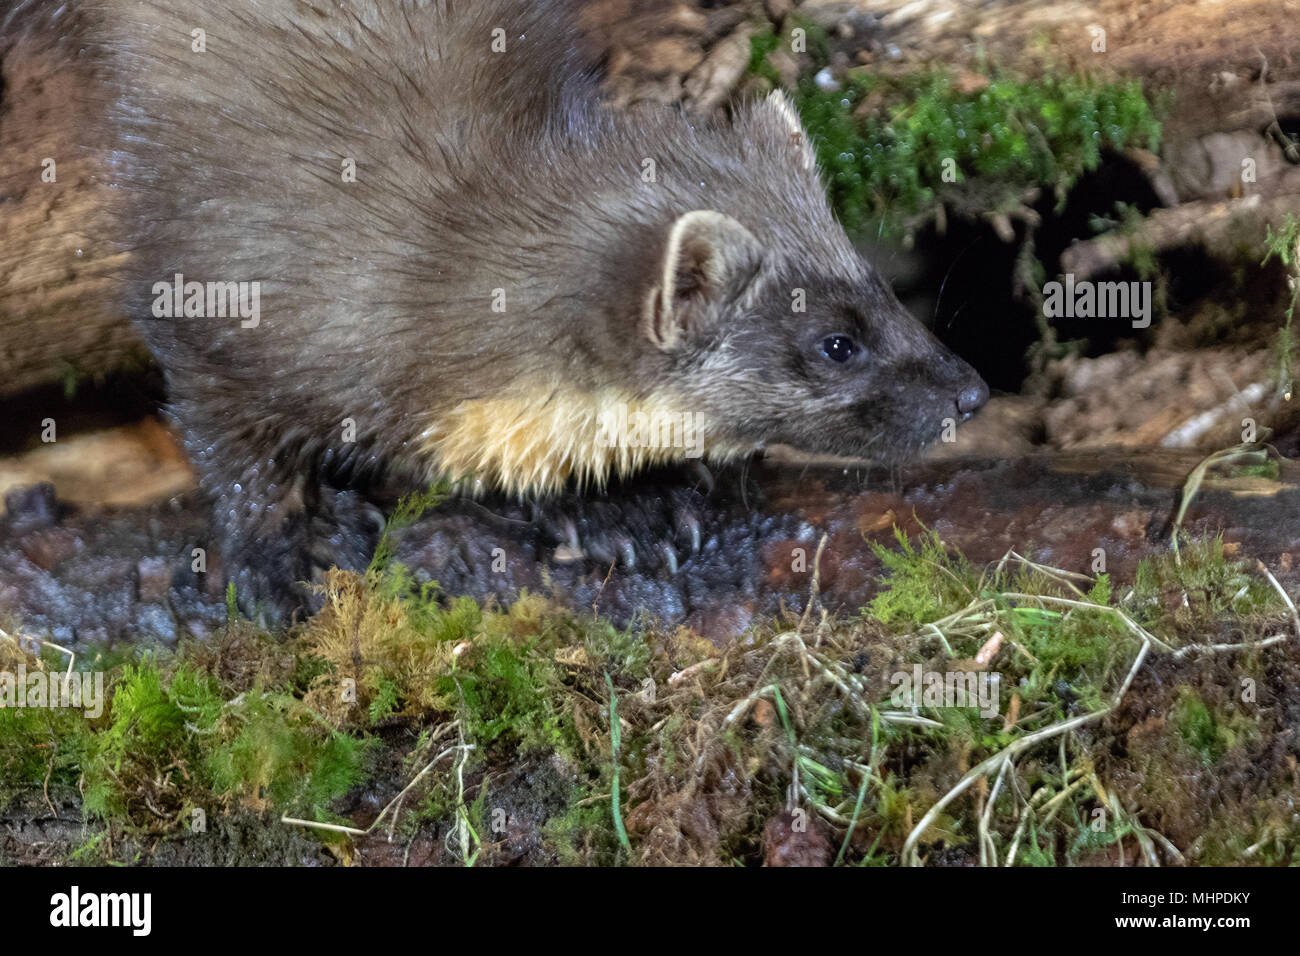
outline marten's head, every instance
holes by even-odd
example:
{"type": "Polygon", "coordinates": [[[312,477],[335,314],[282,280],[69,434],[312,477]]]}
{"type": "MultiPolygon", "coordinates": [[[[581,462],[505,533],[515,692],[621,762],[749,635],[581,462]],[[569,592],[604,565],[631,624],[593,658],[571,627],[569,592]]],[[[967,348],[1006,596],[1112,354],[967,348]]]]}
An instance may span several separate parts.
{"type": "Polygon", "coordinates": [[[540,302],[561,302],[558,325],[539,320],[501,326],[527,370],[509,377],[515,388],[441,412],[421,438],[442,471],[525,493],[555,490],[571,480],[596,485],[654,464],[698,456],[714,460],[736,457],[773,442],[808,451],[892,462],[907,458],[974,413],[989,395],[979,375],[916,322],[852,245],[830,210],[805,133],[789,103],[779,93],[744,108],[731,124],[697,126],[677,113],[650,114],[622,143],[638,157],[649,142],[670,161],[672,182],[626,194],[606,192],[632,159],[613,154],[611,172],[572,199],[595,205],[573,217],[574,235],[564,249],[586,248],[585,277],[601,292],[587,297],[609,321],[572,311],[572,298],[539,293],[540,302]]]}
{"type": "Polygon", "coordinates": [[[894,461],[908,457],[975,413],[988,400],[988,388],[976,372],[929,333],[900,304],[890,288],[854,249],[830,212],[803,129],[789,104],[779,94],[753,106],[737,125],[748,147],[742,186],[729,190],[725,174],[710,184],[718,207],[683,212],[671,224],[644,293],[642,331],[667,367],[662,379],[703,418],[710,438],[729,444],[785,443],[807,451],[894,461]]]}

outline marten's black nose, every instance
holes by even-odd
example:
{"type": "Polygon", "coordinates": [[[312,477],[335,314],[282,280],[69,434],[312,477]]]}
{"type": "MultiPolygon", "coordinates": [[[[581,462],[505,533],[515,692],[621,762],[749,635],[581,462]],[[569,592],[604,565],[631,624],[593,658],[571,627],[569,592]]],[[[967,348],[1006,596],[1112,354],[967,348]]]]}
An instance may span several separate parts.
{"type": "Polygon", "coordinates": [[[964,416],[969,416],[980,409],[987,401],[989,397],[989,391],[987,386],[983,381],[979,381],[975,384],[968,386],[959,393],[956,399],[956,404],[959,412],[964,416]]]}

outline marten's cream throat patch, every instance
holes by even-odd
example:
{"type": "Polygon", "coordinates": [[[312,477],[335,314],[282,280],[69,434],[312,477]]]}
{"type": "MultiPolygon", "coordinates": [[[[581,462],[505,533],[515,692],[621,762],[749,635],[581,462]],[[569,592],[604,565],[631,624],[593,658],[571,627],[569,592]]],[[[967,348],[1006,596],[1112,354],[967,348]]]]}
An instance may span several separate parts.
{"type": "Polygon", "coordinates": [[[572,481],[578,487],[603,487],[609,480],[631,474],[647,467],[702,457],[714,463],[743,456],[749,449],[713,438],[706,417],[661,394],[639,399],[615,388],[594,393],[556,387],[533,395],[466,401],[441,416],[421,436],[421,448],[432,457],[431,467],[438,475],[453,479],[476,478],[487,486],[519,494],[553,493],[572,481]]]}

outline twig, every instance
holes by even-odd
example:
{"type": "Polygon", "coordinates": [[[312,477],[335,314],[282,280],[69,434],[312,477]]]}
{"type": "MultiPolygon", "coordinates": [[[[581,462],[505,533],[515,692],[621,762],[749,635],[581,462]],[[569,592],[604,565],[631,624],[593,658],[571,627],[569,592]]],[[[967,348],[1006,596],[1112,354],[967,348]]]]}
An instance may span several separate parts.
{"type": "Polygon", "coordinates": [[[1034,744],[1101,719],[1115,709],[1127,691],[1150,650],[1150,641],[1144,641],[1124,682],[1111,704],[1104,708],[1050,726],[1017,739],[973,768],[946,794],[930,808],[909,834],[900,855],[904,862],[919,865],[915,849],[916,843],[948,804],[967,789],[976,780],[996,770],[1001,773],[1004,764],[1034,744]]]}
{"type": "Polygon", "coordinates": [[[995,802],[1008,769],[1011,765],[1011,760],[1005,760],[1002,764],[979,821],[978,827],[980,850],[980,860],[982,866],[997,866],[997,855],[989,830],[989,823],[995,802]]]}
{"type": "Polygon", "coordinates": [[[64,676],[64,683],[63,690],[66,694],[67,685],[72,675],[76,658],[75,652],[58,644],[24,634],[12,635],[0,628],[0,636],[11,641],[24,653],[30,653],[21,643],[27,641],[53,649],[69,657],[68,668],[64,676]]]}
{"type": "Polygon", "coordinates": [[[1257,560],[1257,567],[1265,576],[1280,596],[1282,600],[1289,610],[1296,630],[1296,635],[1300,638],[1300,616],[1294,603],[1283,587],[1269,570],[1262,562],[1257,560]]]}
{"type": "Polygon", "coordinates": [[[597,591],[592,604],[593,620],[598,619],[598,604],[601,596],[612,575],[617,562],[617,557],[611,563],[608,570],[597,591]]]}
{"type": "Polygon", "coordinates": [[[799,630],[803,630],[814,605],[819,604],[820,584],[820,561],[828,539],[828,534],[823,533],[814,556],[813,573],[809,599],[800,621],[799,630]]]}
{"type": "Polygon", "coordinates": [[[343,833],[356,836],[365,836],[375,830],[382,822],[387,814],[406,794],[421,779],[444,757],[459,750],[465,752],[475,749],[475,745],[460,743],[446,748],[428,763],[379,814],[369,827],[362,829],[342,825],[282,816],[281,823],[303,826],[343,833]]]}

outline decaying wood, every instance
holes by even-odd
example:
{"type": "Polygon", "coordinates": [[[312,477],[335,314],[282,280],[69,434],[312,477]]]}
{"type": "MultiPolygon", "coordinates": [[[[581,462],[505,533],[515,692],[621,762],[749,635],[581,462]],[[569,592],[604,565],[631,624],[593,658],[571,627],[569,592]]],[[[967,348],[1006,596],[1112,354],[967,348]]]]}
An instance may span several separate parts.
{"type": "MultiPolygon", "coordinates": [[[[592,560],[556,560],[554,541],[544,540],[519,507],[457,499],[446,502],[397,535],[395,557],[420,579],[437,580],[446,594],[509,601],[523,590],[552,594],[582,615],[597,612],[623,623],[640,617],[690,626],[720,642],[739,635],[752,623],[782,612],[803,613],[817,573],[820,605],[832,613],[854,615],[878,590],[882,568],[870,545],[892,546],[895,525],[914,535],[929,527],[977,563],[996,562],[1010,549],[1055,567],[1090,574],[1100,548],[1116,588],[1132,583],[1138,560],[1167,550],[1181,489],[1201,456],[1163,452],[1125,455],[1054,455],[1002,460],[928,462],[894,473],[862,468],[756,463],[746,470],[719,473],[713,495],[694,504],[701,531],[699,552],[682,558],[675,574],[663,567],[614,567],[592,560]]],[[[68,643],[159,634],[170,641],[187,628],[201,631],[222,624],[226,613],[219,579],[199,580],[189,572],[193,549],[205,541],[203,510],[189,497],[150,507],[61,513],[39,496],[30,496],[0,523],[0,609],[22,621],[27,631],[68,643]]],[[[1282,460],[1274,477],[1244,477],[1203,484],[1191,501],[1183,527],[1192,536],[1223,533],[1229,552],[1261,560],[1294,593],[1300,568],[1300,463],[1282,460]]],[[[603,498],[605,525],[637,533],[648,513],[663,506],[660,494],[652,490],[603,498]]]]}
{"type": "Polygon", "coordinates": [[[0,397],[48,382],[100,375],[142,360],[143,349],[118,308],[113,279],[126,260],[125,252],[112,244],[111,187],[84,148],[81,138],[94,125],[93,76],[71,69],[56,44],[36,49],[25,46],[7,51],[0,36],[0,271],[0,397]]]}
{"type": "MultiPolygon", "coordinates": [[[[1207,200],[1182,204],[1173,208],[1153,210],[1132,232],[1106,234],[1095,239],[1075,243],[1061,254],[1061,272],[1074,274],[1077,279],[1089,278],[1131,261],[1135,253],[1142,250],[1162,252],[1181,246],[1199,247],[1216,258],[1232,262],[1244,246],[1254,253],[1261,249],[1267,226],[1279,229],[1288,214],[1300,213],[1300,194],[1300,189],[1267,198],[1258,195],[1239,200],[1207,200]]],[[[1300,172],[1298,168],[1293,177],[1300,188],[1300,172]]]]}
{"type": "MultiPolygon", "coordinates": [[[[838,67],[860,64],[894,74],[943,66],[961,73],[1005,64],[1020,69],[1076,69],[1141,77],[1151,93],[1173,88],[1175,111],[1166,124],[1165,160],[1151,175],[1165,203],[1196,203],[1152,216],[1133,237],[1106,236],[1067,251],[1067,269],[1083,277],[1124,260],[1135,241],[1160,250],[1182,242],[1231,243],[1239,218],[1243,229],[1257,227],[1298,204],[1300,183],[1272,189],[1257,207],[1227,201],[1240,157],[1222,149],[1224,137],[1254,137],[1242,150],[1272,169],[1285,160],[1286,144],[1277,140],[1277,121],[1300,111],[1300,62],[1293,56],[1296,19],[1286,0],[1235,0],[1231,3],[1189,4],[1175,0],[977,0],[740,0],[706,4],[698,0],[589,0],[584,21],[592,42],[602,50],[615,103],[683,101],[697,109],[714,109],[742,84],[750,34],[761,27],[788,28],[797,14],[825,29],[836,47],[838,67]],[[1097,50],[1098,29],[1105,32],[1105,51],[1097,50]]],[[[143,350],[120,313],[112,279],[124,262],[125,251],[113,246],[112,190],[80,148],[80,135],[96,125],[93,78],[69,69],[49,51],[7,49],[0,36],[0,158],[0,397],[69,377],[96,376],[143,359],[143,350]],[[44,159],[57,162],[57,181],[42,181],[44,159]]],[[[773,57],[792,81],[797,66],[782,48],[773,57]]],[[[1012,235],[1006,215],[989,213],[1003,235],[1012,235]]]]}

